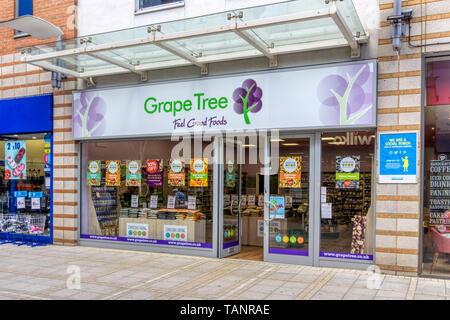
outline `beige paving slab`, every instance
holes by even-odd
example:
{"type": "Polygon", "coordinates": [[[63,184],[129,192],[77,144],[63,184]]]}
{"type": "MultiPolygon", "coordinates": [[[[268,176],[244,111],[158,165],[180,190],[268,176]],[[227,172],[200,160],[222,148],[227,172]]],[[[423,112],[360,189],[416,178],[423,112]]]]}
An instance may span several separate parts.
{"type": "Polygon", "coordinates": [[[37,248],[29,248],[5,245],[0,249],[0,299],[71,299],[84,300],[107,299],[149,299],[156,300],[179,299],[189,300],[194,299],[282,300],[298,299],[325,300],[342,299],[348,300],[439,299],[450,299],[450,280],[384,275],[375,275],[379,281],[379,288],[369,290],[368,286],[374,275],[366,271],[291,265],[229,259],[219,259],[166,254],[83,247],[50,246],[37,248]],[[76,266],[80,267],[81,285],[80,290],[68,290],[67,283],[69,266],[76,266]]]}

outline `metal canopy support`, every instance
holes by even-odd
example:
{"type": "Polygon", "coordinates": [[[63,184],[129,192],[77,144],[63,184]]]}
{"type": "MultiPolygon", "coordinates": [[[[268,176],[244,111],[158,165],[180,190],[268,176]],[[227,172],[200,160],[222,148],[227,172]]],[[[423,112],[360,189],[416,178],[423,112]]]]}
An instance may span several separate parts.
{"type": "Polygon", "coordinates": [[[59,72],[66,75],[71,76],[78,78],[83,78],[83,77],[80,73],[61,67],[57,66],[45,61],[40,61],[38,62],[33,62],[32,64],[39,67],[43,68],[43,69],[55,72],[59,72]]]}
{"type": "Polygon", "coordinates": [[[59,72],[79,78],[86,78],[123,73],[130,71],[146,77],[145,71],[188,65],[195,65],[201,68],[202,74],[207,74],[209,63],[264,56],[268,58],[272,67],[277,65],[277,55],[345,46],[350,46],[353,58],[360,55],[360,43],[368,41],[366,36],[355,38],[335,4],[329,8],[258,19],[240,22],[237,18],[233,21],[224,25],[164,34],[155,32],[159,30],[148,29],[153,33],[146,38],[124,40],[105,44],[83,46],[76,48],[53,52],[48,52],[33,56],[26,54],[21,59],[26,63],[34,64],[48,70],[59,72]],[[292,23],[315,20],[326,18],[332,18],[345,39],[335,39],[286,45],[274,47],[269,47],[260,40],[249,34],[248,30],[292,23]],[[196,57],[167,42],[214,35],[232,32],[256,49],[196,57]],[[142,63],[136,66],[105,55],[100,52],[139,46],[153,44],[180,58],[176,60],[147,63],[142,63]],[[95,71],[88,71],[79,73],[63,68],[55,66],[50,63],[41,61],[79,55],[86,54],[119,67],[95,71]]]}
{"type": "Polygon", "coordinates": [[[262,43],[253,37],[249,36],[247,32],[248,31],[240,30],[236,28],[233,32],[260,52],[269,59],[269,63],[270,67],[277,67],[278,65],[278,61],[276,56],[269,51],[270,49],[268,48],[262,43]]]}
{"type": "Polygon", "coordinates": [[[360,57],[360,46],[356,39],[355,38],[350,28],[349,28],[341,14],[334,4],[330,9],[331,17],[341,32],[344,37],[347,41],[351,49],[351,56],[352,58],[356,58],[360,57]]]}
{"type": "Polygon", "coordinates": [[[190,62],[190,63],[195,65],[201,68],[203,67],[203,64],[198,62],[196,58],[188,53],[182,51],[178,49],[174,46],[167,43],[157,42],[153,44],[181,58],[190,62]]]}
{"type": "Polygon", "coordinates": [[[89,56],[93,57],[106,62],[120,67],[128,70],[134,73],[141,75],[143,73],[141,72],[136,70],[135,66],[129,63],[124,62],[114,58],[106,56],[105,54],[97,52],[93,53],[88,53],[89,56]]]}

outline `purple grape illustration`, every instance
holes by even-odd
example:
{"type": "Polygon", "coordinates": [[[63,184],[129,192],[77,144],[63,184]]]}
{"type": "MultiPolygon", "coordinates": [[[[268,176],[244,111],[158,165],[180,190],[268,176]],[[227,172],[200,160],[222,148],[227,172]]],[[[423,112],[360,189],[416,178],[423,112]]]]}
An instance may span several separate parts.
{"type": "Polygon", "coordinates": [[[247,79],[242,83],[242,87],[238,88],[233,92],[234,108],[235,112],[239,114],[244,114],[244,119],[246,124],[251,124],[249,117],[249,112],[255,113],[259,112],[262,108],[262,100],[263,93],[261,88],[257,86],[256,80],[251,79],[247,79]]]}
{"type": "Polygon", "coordinates": [[[80,98],[75,100],[74,103],[75,116],[74,123],[74,134],[78,136],[87,137],[91,136],[92,134],[101,135],[105,132],[106,126],[104,119],[104,115],[106,111],[106,105],[105,101],[94,93],[84,92],[80,94],[80,98]]]}
{"type": "Polygon", "coordinates": [[[339,119],[338,125],[348,125],[357,123],[363,120],[369,120],[373,116],[369,112],[373,107],[370,94],[365,93],[372,90],[372,84],[371,71],[368,64],[361,65],[356,63],[355,65],[345,66],[340,69],[338,74],[330,75],[322,79],[319,85],[317,93],[319,100],[322,104],[320,111],[320,117],[322,122],[326,124],[337,124],[335,119],[339,119]]]}

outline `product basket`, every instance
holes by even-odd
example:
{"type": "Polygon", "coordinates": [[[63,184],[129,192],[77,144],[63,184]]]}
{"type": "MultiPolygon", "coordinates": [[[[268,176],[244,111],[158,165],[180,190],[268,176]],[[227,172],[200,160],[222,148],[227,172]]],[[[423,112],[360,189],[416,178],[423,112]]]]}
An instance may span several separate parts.
{"type": "Polygon", "coordinates": [[[30,216],[29,233],[32,234],[39,234],[44,233],[45,228],[46,216],[47,215],[39,215],[35,214],[37,215],[32,215],[30,216]]]}
{"type": "Polygon", "coordinates": [[[15,225],[16,225],[15,232],[18,233],[28,233],[30,224],[30,215],[17,214],[19,215],[16,216],[17,218],[15,225]]]}
{"type": "Polygon", "coordinates": [[[15,230],[17,223],[17,215],[15,214],[0,214],[0,232],[15,232],[15,230]]]}

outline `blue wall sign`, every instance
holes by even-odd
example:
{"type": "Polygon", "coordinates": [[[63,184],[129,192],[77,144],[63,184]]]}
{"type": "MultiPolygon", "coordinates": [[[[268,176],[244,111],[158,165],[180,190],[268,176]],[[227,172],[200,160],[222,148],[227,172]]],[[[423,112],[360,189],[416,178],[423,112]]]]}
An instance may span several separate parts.
{"type": "Polygon", "coordinates": [[[387,134],[380,134],[379,151],[379,183],[417,183],[417,133],[392,133],[387,134]]]}
{"type": "Polygon", "coordinates": [[[6,99],[0,100],[0,134],[13,134],[39,132],[48,132],[53,131],[53,95],[44,95],[42,96],[37,96],[20,98],[6,99]]]}

